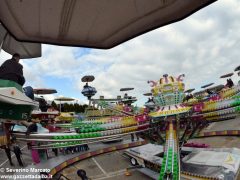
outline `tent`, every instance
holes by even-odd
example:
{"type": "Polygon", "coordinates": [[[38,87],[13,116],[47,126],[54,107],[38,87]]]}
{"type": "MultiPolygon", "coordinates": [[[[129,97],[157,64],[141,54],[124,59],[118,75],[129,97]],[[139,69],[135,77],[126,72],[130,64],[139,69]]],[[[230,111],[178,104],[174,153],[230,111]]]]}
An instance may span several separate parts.
{"type": "Polygon", "coordinates": [[[84,0],[20,0],[0,0],[0,21],[15,38],[22,41],[45,43],[50,44],[88,47],[97,48],[108,49],[142,34],[155,29],[181,20],[201,9],[216,1],[217,0],[129,0],[121,0],[117,1],[107,0],[92,0],[90,1],[84,0]]]}
{"type": "Polygon", "coordinates": [[[1,23],[0,26],[0,50],[2,49],[8,53],[12,55],[15,53],[21,54],[20,55],[21,59],[42,57],[41,56],[41,44],[39,43],[34,43],[22,42],[18,41],[10,34],[8,32],[2,25],[1,23]]]}

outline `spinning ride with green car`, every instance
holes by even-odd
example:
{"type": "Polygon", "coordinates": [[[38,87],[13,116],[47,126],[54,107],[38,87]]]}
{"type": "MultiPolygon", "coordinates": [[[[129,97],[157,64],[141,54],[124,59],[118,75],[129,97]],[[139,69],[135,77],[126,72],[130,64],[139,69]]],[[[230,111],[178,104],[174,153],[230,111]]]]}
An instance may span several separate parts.
{"type": "Polygon", "coordinates": [[[178,119],[179,121],[179,115],[187,114],[190,111],[191,107],[186,106],[182,104],[185,95],[184,92],[185,87],[183,81],[184,75],[181,75],[176,78],[172,76],[165,75],[158,81],[149,81],[150,85],[152,88],[152,93],[154,100],[155,106],[157,107],[154,111],[149,113],[149,115],[155,122],[160,121],[164,121],[166,128],[166,134],[164,152],[164,156],[162,164],[160,173],[159,180],[168,179],[173,179],[175,180],[180,179],[179,146],[179,142],[178,137],[179,137],[177,129],[179,124],[178,119]]]}

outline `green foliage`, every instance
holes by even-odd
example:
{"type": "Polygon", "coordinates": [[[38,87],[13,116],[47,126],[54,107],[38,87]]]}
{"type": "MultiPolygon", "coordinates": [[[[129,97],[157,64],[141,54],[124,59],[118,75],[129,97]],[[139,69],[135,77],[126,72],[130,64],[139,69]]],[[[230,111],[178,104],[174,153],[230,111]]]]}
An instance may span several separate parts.
{"type": "MultiPolygon", "coordinates": [[[[83,105],[81,105],[77,103],[71,104],[65,103],[63,104],[64,108],[63,107],[64,112],[71,112],[80,113],[84,113],[86,108],[89,106],[85,104],[83,105]]],[[[52,105],[55,109],[59,109],[56,103],[55,103],[53,100],[52,105]]]]}
{"type": "Polygon", "coordinates": [[[51,105],[54,109],[58,109],[58,107],[56,103],[54,102],[56,101],[52,101],[51,105]]]}

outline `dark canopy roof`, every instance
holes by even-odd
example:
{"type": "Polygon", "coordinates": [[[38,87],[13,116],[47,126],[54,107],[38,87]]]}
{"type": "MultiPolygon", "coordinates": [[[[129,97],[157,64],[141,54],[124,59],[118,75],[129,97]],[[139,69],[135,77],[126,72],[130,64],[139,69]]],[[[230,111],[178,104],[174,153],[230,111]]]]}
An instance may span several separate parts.
{"type": "MultiPolygon", "coordinates": [[[[218,92],[220,91],[226,86],[222,85],[216,85],[218,86],[214,86],[207,89],[211,91],[218,92]]],[[[206,92],[206,90],[201,90],[203,91],[199,91],[193,94],[195,96],[201,95],[202,94],[206,92]]]]}
{"type": "Polygon", "coordinates": [[[211,83],[201,86],[201,88],[206,88],[214,84],[215,83],[211,83]]]}
{"type": "Polygon", "coordinates": [[[120,91],[127,91],[134,90],[134,88],[121,88],[120,91]]]}
{"type": "Polygon", "coordinates": [[[190,89],[189,89],[184,92],[186,93],[190,93],[194,91],[196,89],[194,88],[190,89]]]}
{"type": "Polygon", "coordinates": [[[221,78],[225,78],[230,77],[235,73],[227,73],[229,74],[225,74],[221,76],[219,77],[221,78]]]}
{"type": "Polygon", "coordinates": [[[142,95],[147,96],[152,96],[152,93],[145,93],[142,95]]]}
{"type": "Polygon", "coordinates": [[[181,20],[202,8],[216,1],[217,0],[114,0],[30,0],[0,0],[0,20],[4,25],[18,40],[51,44],[77,46],[100,48],[104,49],[111,48],[117,45],[142,34],[162,26],[181,20]]]}
{"type": "Polygon", "coordinates": [[[54,89],[50,89],[40,88],[37,88],[33,89],[34,94],[40,95],[53,94],[58,92],[54,89]]]}
{"type": "Polygon", "coordinates": [[[240,71],[240,65],[238,66],[233,70],[236,71],[240,71]]]}
{"type": "Polygon", "coordinates": [[[74,101],[75,99],[67,97],[57,97],[59,98],[55,98],[54,100],[59,101],[74,101]]]}
{"type": "Polygon", "coordinates": [[[91,75],[87,75],[87,76],[82,77],[81,81],[84,82],[92,82],[95,78],[95,77],[91,75]]]}

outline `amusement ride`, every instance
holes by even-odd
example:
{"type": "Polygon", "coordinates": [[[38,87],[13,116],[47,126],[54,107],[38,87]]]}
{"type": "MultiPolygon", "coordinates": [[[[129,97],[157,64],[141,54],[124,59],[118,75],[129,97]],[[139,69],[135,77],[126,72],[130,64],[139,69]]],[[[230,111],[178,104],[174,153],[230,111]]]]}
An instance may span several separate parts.
{"type": "MultiPolygon", "coordinates": [[[[231,171],[227,167],[221,169],[214,175],[208,171],[204,171],[195,164],[195,169],[188,169],[182,160],[186,157],[182,150],[184,145],[188,140],[199,136],[201,132],[209,123],[239,118],[240,104],[240,84],[234,85],[230,78],[225,86],[210,87],[213,83],[201,87],[205,90],[191,94],[195,89],[185,91],[184,74],[175,77],[165,73],[158,81],[148,81],[152,91],[143,95],[150,97],[149,101],[145,103],[145,107],[133,108],[132,103],[136,101],[136,97],[118,97],[114,99],[106,99],[102,97],[96,100],[92,98],[98,91],[87,83],[94,81],[94,76],[86,76],[82,78],[82,82],[86,82],[81,93],[88,98],[90,112],[82,119],[75,119],[68,123],[53,124],[62,131],[48,133],[36,132],[25,133],[11,131],[13,125],[29,121],[34,116],[34,112],[39,111],[39,102],[31,96],[26,96],[24,88],[15,82],[8,80],[0,79],[0,117],[2,128],[5,134],[0,143],[4,145],[14,139],[31,143],[31,148],[36,160],[39,160],[38,150],[57,149],[85,144],[94,144],[105,140],[137,133],[144,139],[164,145],[163,156],[158,167],[159,175],[158,180],[177,180],[183,177],[194,179],[226,179],[230,173],[233,179],[237,177],[239,163],[236,171],[231,171]]],[[[170,0],[155,1],[151,4],[146,1],[132,2],[119,1],[116,7],[113,3],[106,3],[104,12],[100,17],[99,13],[103,8],[100,1],[96,1],[94,6],[89,2],[82,6],[82,1],[53,1],[50,5],[48,1],[42,1],[38,4],[34,1],[18,1],[14,2],[3,0],[0,4],[0,22],[5,26],[1,34],[1,48],[12,54],[7,43],[7,37],[14,39],[18,43],[24,41],[35,43],[46,43],[59,45],[89,47],[106,49],[113,47],[146,32],[182,19],[215,1],[216,0],[194,1],[170,0]],[[51,10],[52,16],[48,18],[46,10],[51,10]],[[83,23],[70,23],[78,20],[83,23]],[[125,18],[121,19],[123,11],[125,18]],[[99,17],[97,18],[85,18],[87,17],[99,17]]],[[[213,134],[214,135],[240,135],[239,131],[230,132],[226,131],[213,134]]],[[[39,48],[42,44],[37,44],[38,54],[34,57],[40,57],[39,48]]],[[[230,73],[220,78],[229,78],[234,74],[230,73]]],[[[234,157],[230,157],[231,161],[228,165],[234,165],[234,157]]],[[[122,91],[132,90],[129,88],[123,88],[122,91]]],[[[239,74],[240,70],[238,66],[235,70],[239,74]]],[[[62,99],[58,101],[69,101],[69,99],[62,99]]],[[[213,153],[218,151],[212,149],[213,153]]]]}
{"type": "MultiPolygon", "coordinates": [[[[148,139],[149,135],[152,139],[156,131],[157,135],[155,141],[164,145],[164,154],[159,171],[159,180],[164,179],[179,179],[182,175],[186,174],[207,179],[213,178],[218,179],[218,177],[207,176],[209,174],[196,174],[193,172],[186,172],[181,169],[181,149],[188,140],[198,136],[201,130],[211,122],[222,121],[232,119],[239,117],[240,105],[240,85],[236,85],[231,87],[226,86],[219,91],[211,92],[205,89],[205,95],[193,97],[186,99],[186,96],[194,90],[192,89],[185,91],[185,86],[183,80],[184,74],[175,78],[166,74],[157,81],[148,81],[151,87],[151,93],[145,93],[146,96],[151,96],[150,100],[152,104],[149,109],[149,102],[146,102],[146,108],[133,108],[132,104],[136,99],[129,96],[108,100],[103,97],[96,99],[91,98],[96,93],[96,89],[86,84],[84,87],[83,93],[90,101],[89,105],[93,106],[92,117],[89,113],[83,120],[74,119],[71,123],[55,124],[55,126],[64,129],[75,129],[74,132],[63,133],[59,132],[47,133],[32,133],[26,137],[25,133],[16,132],[12,132],[16,139],[29,142],[39,142],[32,145],[31,149],[41,149],[69,147],[84,144],[90,144],[134,133],[139,133],[143,139],[148,139]]],[[[29,108],[27,112],[31,115],[31,110],[37,107],[37,103],[29,99],[11,82],[6,83],[6,80],[1,81],[0,95],[1,103],[5,106],[4,112],[0,114],[3,123],[10,121],[13,123],[19,120],[26,112],[27,107],[29,108]],[[20,102],[23,102],[25,108],[18,110],[20,102]]],[[[87,76],[83,81],[88,82],[95,78],[87,76]]],[[[120,91],[126,91],[132,88],[124,88],[120,91]]],[[[208,88],[213,83],[201,87],[208,88]]]]}

